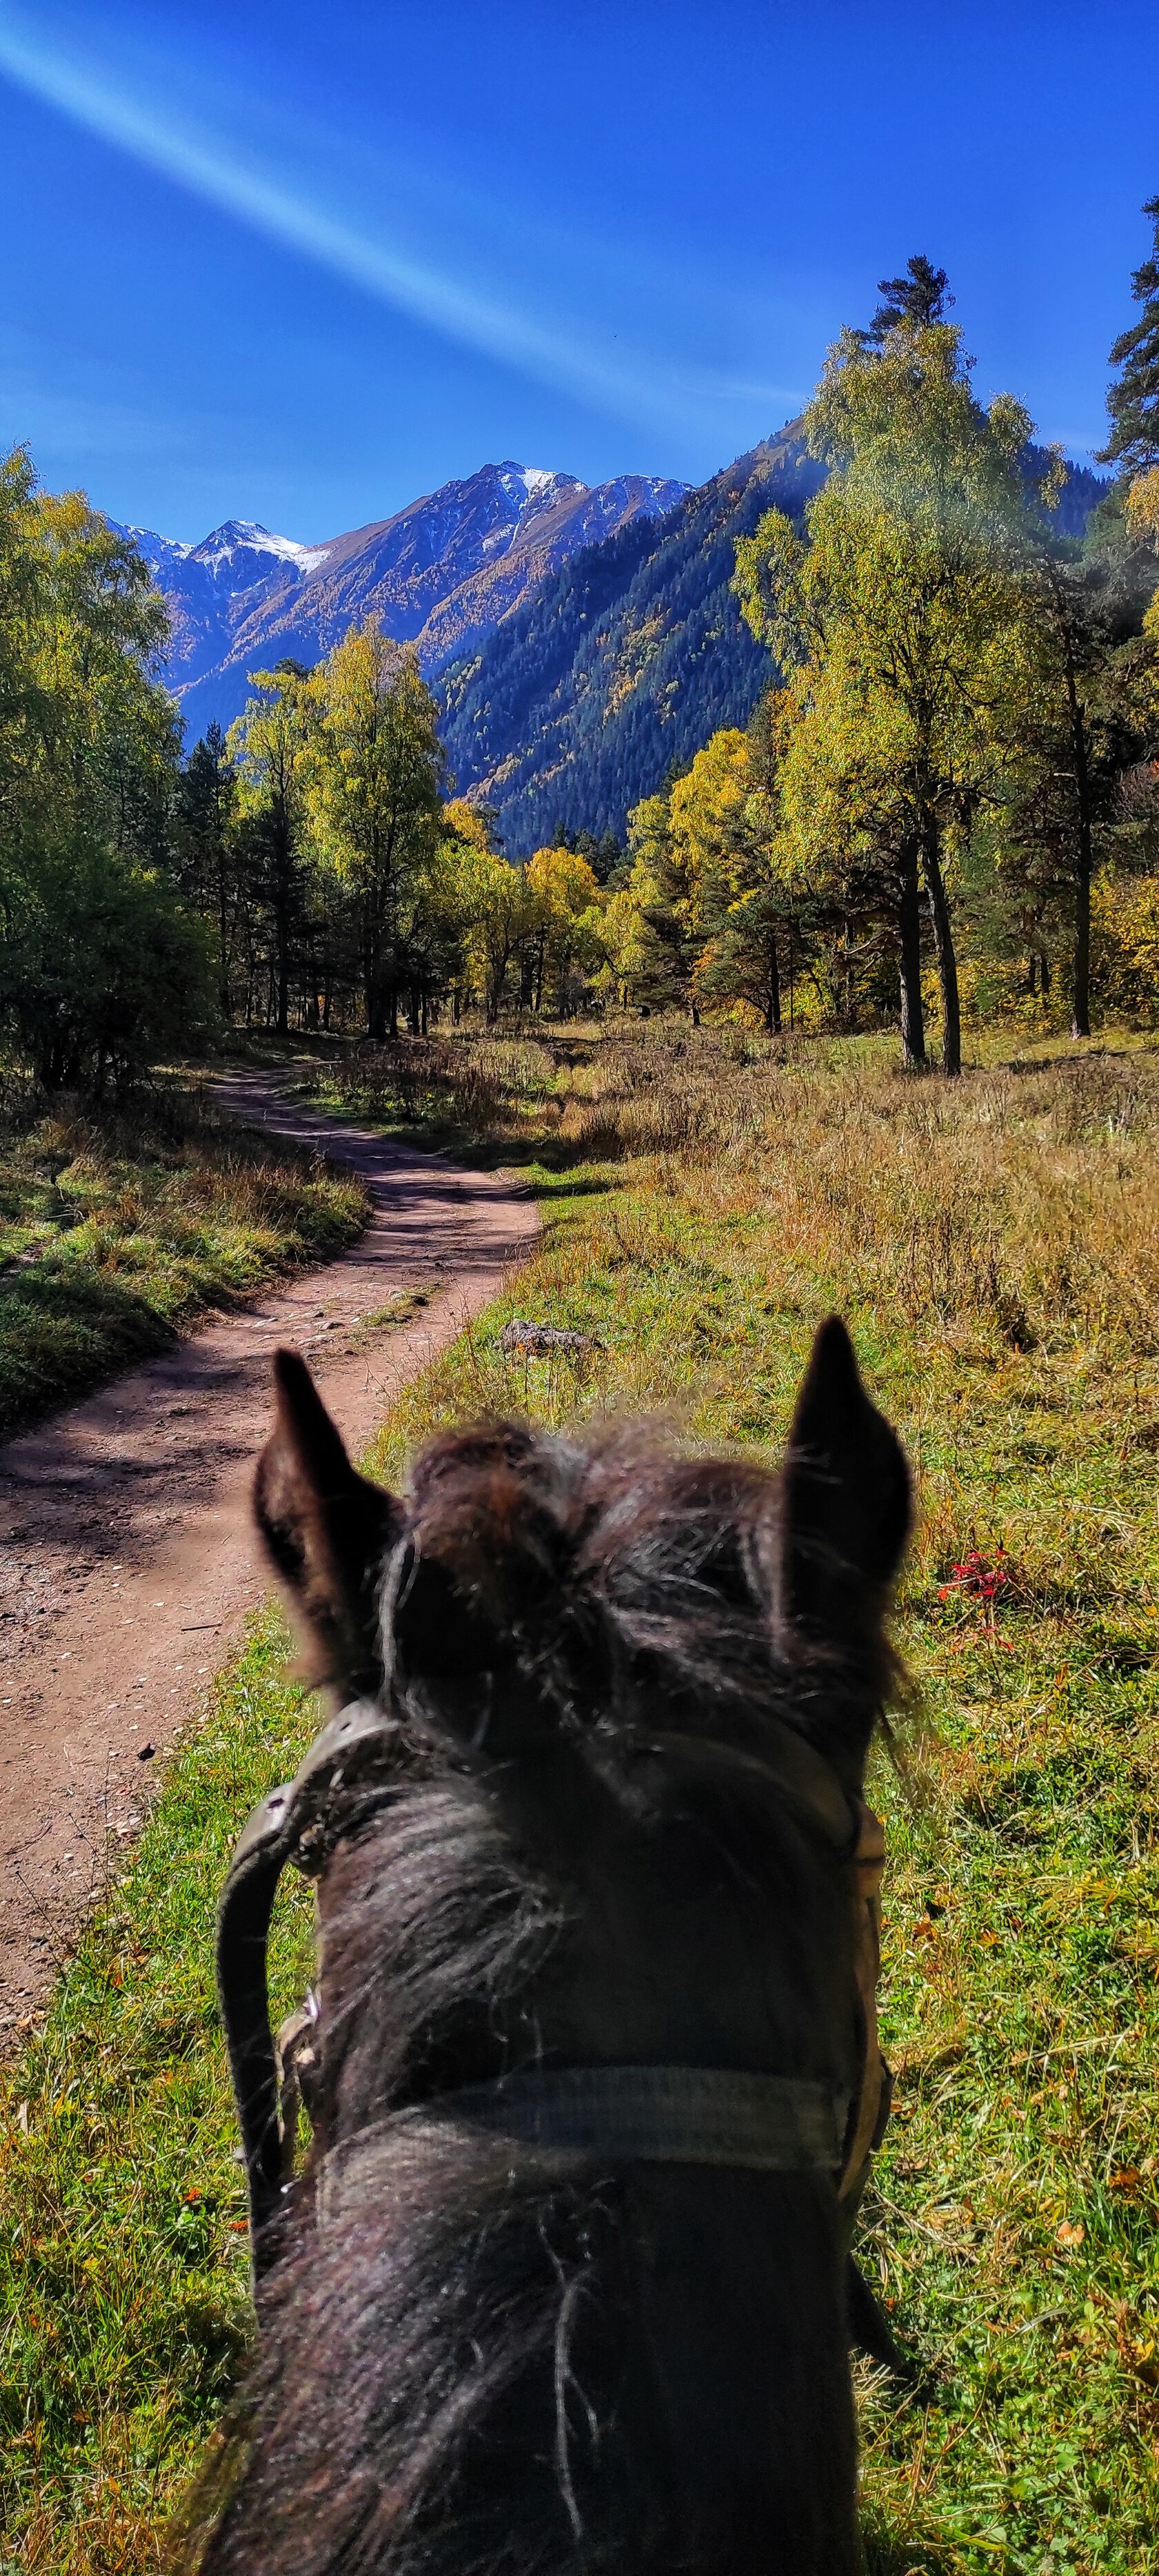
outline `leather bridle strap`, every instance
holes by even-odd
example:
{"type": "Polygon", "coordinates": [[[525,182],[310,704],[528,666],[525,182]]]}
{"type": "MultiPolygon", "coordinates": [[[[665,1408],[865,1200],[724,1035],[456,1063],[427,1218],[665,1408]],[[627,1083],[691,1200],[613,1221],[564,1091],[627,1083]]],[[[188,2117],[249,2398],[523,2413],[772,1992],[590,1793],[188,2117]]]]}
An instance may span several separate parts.
{"type": "Polygon", "coordinates": [[[841,2168],[848,2101],[821,2081],[751,2072],[686,2067],[597,2065],[562,2069],[528,2068],[496,2082],[457,2090],[387,2115],[330,2150],[319,2166],[317,2208],[322,2224],[340,2217],[350,2195],[361,2200],[375,2177],[412,2143],[488,2140],[536,2152],[610,2163],[645,2162],[738,2168],[763,2172],[824,2172],[835,2178],[841,2168]]]}
{"type": "MultiPolygon", "coordinates": [[[[406,2134],[442,2128],[612,2161],[649,2160],[832,2174],[850,2222],[889,2107],[890,2079],[878,2046],[875,1993],[879,1959],[879,1887],[885,1847],[881,1821],[859,1800],[851,1800],[824,1758],[788,1727],[778,1725],[767,1757],[727,1755],[734,1780],[749,1772],[790,1800],[805,1824],[839,1852],[853,1873],[855,1977],[863,2031],[861,2078],[854,2101],[811,2079],[696,2068],[533,2069],[391,2114],[324,2159],[322,2189],[331,2196],[351,2160],[392,2152],[406,2134]]],[[[218,1993],[247,2175],[252,2263],[256,2280],[277,2253],[277,2220],[285,2208],[286,2150],[279,2104],[278,2059],[269,2018],[267,1951],[272,1908],[281,1872],[289,1862],[313,1874],[327,1855],[327,1812],[334,1793],[364,1780],[371,1805],[391,1795],[382,1760],[400,1729],[373,1704],[356,1702],[323,1727],[291,1783],[273,1790],[252,1814],[234,1852],[219,1909],[217,1945],[218,1993]]],[[[645,1739],[656,1752],[691,1751],[687,1739],[661,1733],[645,1739]]]]}
{"type": "Polygon", "coordinates": [[[881,1883],[886,1853],[883,1821],[862,1801],[858,1801],[859,1831],[852,1858],[854,1877],[854,1974],[862,2017],[864,2040],[861,2077],[852,2134],[847,2142],[838,2197],[850,2206],[851,2221],[865,2181],[871,2152],[880,2144],[891,2106],[893,2078],[880,2049],[877,2012],[877,1987],[880,1973],[881,1883]]]}
{"type": "Polygon", "coordinates": [[[283,2206],[284,2161],[275,2046],[270,2024],[267,1967],[270,1918],[281,1873],[288,1863],[309,1867],[309,1838],[323,1822],[328,1801],[334,1790],[378,1765],[398,1726],[370,1703],[353,1703],[321,1730],[292,1781],[273,1790],[252,1813],[235,1848],[219,1905],[216,1950],[217,1989],[247,2178],[251,2255],[255,2278],[273,2255],[272,2224],[283,2206]]]}

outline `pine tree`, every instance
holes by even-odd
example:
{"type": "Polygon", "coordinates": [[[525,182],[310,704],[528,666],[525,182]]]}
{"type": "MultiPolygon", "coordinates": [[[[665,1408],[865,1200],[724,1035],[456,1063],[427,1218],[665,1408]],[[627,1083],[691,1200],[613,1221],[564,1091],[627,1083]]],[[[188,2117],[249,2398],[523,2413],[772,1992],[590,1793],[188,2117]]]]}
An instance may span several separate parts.
{"type": "Polygon", "coordinates": [[[288,1035],[290,979],[305,903],[304,798],[308,712],[306,692],[309,676],[301,664],[285,657],[272,671],[250,673],[254,693],[228,733],[226,748],[238,780],[240,858],[269,914],[273,937],[270,1015],[278,1035],[288,1035]]]}
{"type": "Polygon", "coordinates": [[[180,780],[177,801],[178,875],[182,890],[213,924],[216,939],[219,1000],[223,1018],[228,1021],[232,1013],[231,960],[241,865],[231,831],[238,784],[221,727],[212,721],[205,736],[196,743],[180,780]]]}
{"type": "Polygon", "coordinates": [[[880,347],[889,331],[903,324],[923,329],[944,321],[946,309],[956,301],[948,291],[948,275],[945,269],[936,269],[923,253],[909,258],[905,275],[878,281],[878,292],[882,298],[864,337],[870,344],[880,347]]]}
{"type": "Polygon", "coordinates": [[[1124,474],[1132,477],[1159,463],[1159,199],[1159,195],[1145,202],[1142,212],[1152,219],[1154,238],[1153,254],[1132,274],[1132,296],[1142,308],[1141,318],[1117,338],[1110,353],[1110,363],[1121,370],[1119,381],[1109,389],[1107,406],[1112,425],[1108,442],[1100,454],[1100,461],[1118,464],[1124,474]]]}

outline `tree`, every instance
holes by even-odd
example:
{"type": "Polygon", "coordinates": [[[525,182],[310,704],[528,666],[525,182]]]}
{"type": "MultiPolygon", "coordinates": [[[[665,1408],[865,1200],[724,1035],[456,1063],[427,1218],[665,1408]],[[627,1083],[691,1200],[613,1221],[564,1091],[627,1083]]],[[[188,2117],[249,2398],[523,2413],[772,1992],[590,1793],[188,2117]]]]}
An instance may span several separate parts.
{"type": "Polygon", "coordinates": [[[781,767],[783,787],[803,846],[819,794],[840,796],[846,778],[853,840],[888,848],[896,874],[903,997],[919,984],[915,876],[919,868],[930,910],[942,997],[943,1068],[955,1076],[961,1065],[960,1003],[948,866],[969,838],[987,780],[987,655],[1006,618],[1024,504],[1018,462],[1031,426],[1021,406],[1002,396],[985,413],[973,398],[958,329],[901,322],[887,331],[879,350],[847,332],[831,352],[806,420],[811,446],[828,457],[833,471],[807,511],[807,541],[775,510],[737,548],[736,588],[746,619],[788,673],[781,767]]]}
{"type": "Polygon", "coordinates": [[[231,971],[243,872],[236,831],[237,776],[221,727],[214,721],[192,751],[180,781],[177,800],[178,871],[181,885],[195,907],[214,923],[218,993],[222,1017],[228,1021],[232,1013],[233,996],[231,971]]]}
{"type": "Polygon", "coordinates": [[[620,983],[642,1007],[652,1008],[686,1007],[695,1025],[700,1017],[694,982],[695,969],[703,942],[703,926],[699,911],[695,851],[688,837],[673,829],[670,794],[659,793],[641,800],[629,816],[628,847],[630,875],[622,896],[611,899],[604,923],[611,930],[620,983]]]}
{"type": "Polygon", "coordinates": [[[589,831],[574,832],[563,822],[556,827],[550,846],[576,852],[587,862],[600,887],[605,886],[622,865],[624,853],[615,832],[608,830],[599,836],[589,831]]]}
{"type": "Polygon", "coordinates": [[[123,1078],[160,1050],[197,1041],[211,1017],[200,931],[183,913],[171,880],[171,815],[178,760],[178,730],[173,705],[152,678],[152,660],[165,630],[164,611],[132,541],[116,535],[78,492],[56,497],[39,491],[27,453],[18,450],[0,466],[0,1024],[48,1087],[123,1078]]]}
{"type": "Polygon", "coordinates": [[[1049,977],[1049,950],[1043,934],[1054,913],[1070,912],[1071,1034],[1078,1039],[1090,1035],[1091,913],[1093,879],[1115,836],[1123,772],[1141,756],[1145,742],[1131,653],[1122,650],[1136,621],[1114,557],[1091,555],[1028,517],[1018,589],[1018,609],[995,661],[992,726],[1001,766],[997,853],[1001,879],[1014,896],[1031,944],[1030,981],[1049,977]]]}
{"type": "Polygon", "coordinates": [[[1136,475],[1159,463],[1159,195],[1145,202],[1142,210],[1153,225],[1153,253],[1132,275],[1131,296],[1142,308],[1139,320],[1118,336],[1110,353],[1110,364],[1120,370],[1119,381],[1109,389],[1107,404],[1112,429],[1099,461],[1116,463],[1124,474],[1136,475]]]}
{"type": "Polygon", "coordinates": [[[421,678],[414,650],[385,638],[373,619],[351,629],[314,675],[309,689],[313,723],[309,772],[310,814],[319,849],[349,890],[357,906],[367,1030],[374,1040],[397,1036],[399,988],[409,981],[415,962],[413,944],[424,884],[434,865],[442,817],[440,786],[442,763],[434,700],[421,678]]]}
{"type": "Polygon", "coordinates": [[[542,1007],[546,984],[554,1009],[562,1013],[573,1006],[575,981],[597,970],[604,956],[599,934],[601,888],[591,864],[576,847],[558,846],[537,851],[527,864],[526,879],[534,910],[529,952],[531,990],[527,996],[538,1012],[542,1007]]]}
{"type": "Polygon", "coordinates": [[[738,729],[724,729],[716,733],[669,793],[669,832],[689,894],[691,920],[703,943],[693,974],[697,1000],[728,1004],[743,1002],[759,1012],[770,1034],[781,1030],[784,965],[791,959],[793,901],[781,868],[776,813],[756,737],[738,729]]]}
{"type": "Polygon", "coordinates": [[[878,292],[882,299],[864,336],[867,343],[881,347],[892,329],[902,326],[923,330],[944,321],[946,309],[956,301],[948,291],[948,273],[943,269],[936,269],[925,255],[919,254],[909,258],[905,275],[878,281],[878,292]]]}
{"type": "Polygon", "coordinates": [[[532,935],[536,917],[536,900],[525,869],[513,865],[476,837],[459,842],[456,900],[464,928],[470,965],[483,989],[485,1015],[489,1027],[498,1020],[509,970],[523,945],[532,935]]]}
{"type": "Polygon", "coordinates": [[[917,1070],[926,1064],[922,966],[920,847],[907,780],[898,778],[875,729],[867,723],[859,672],[845,659],[826,665],[822,684],[807,702],[791,688],[781,693],[772,710],[779,754],[776,783],[781,875],[792,890],[791,922],[799,953],[828,1009],[846,1026],[855,1026],[863,1002],[875,1011],[889,1002],[882,991],[883,949],[895,959],[903,1052],[907,1065],[917,1070]]]}
{"type": "Polygon", "coordinates": [[[83,846],[42,846],[16,906],[10,906],[0,958],[0,1016],[46,1090],[123,1081],[157,1060],[204,1044],[213,1027],[212,983],[204,925],[186,916],[171,888],[155,875],[129,866],[105,844],[96,839],[83,846]]]}
{"type": "Polygon", "coordinates": [[[274,1028],[283,1037],[289,1032],[289,998],[295,935],[301,924],[304,900],[307,757],[312,709],[304,667],[287,658],[270,671],[250,674],[255,693],[228,732],[226,748],[238,781],[238,816],[244,852],[271,917],[273,936],[274,1028]]]}

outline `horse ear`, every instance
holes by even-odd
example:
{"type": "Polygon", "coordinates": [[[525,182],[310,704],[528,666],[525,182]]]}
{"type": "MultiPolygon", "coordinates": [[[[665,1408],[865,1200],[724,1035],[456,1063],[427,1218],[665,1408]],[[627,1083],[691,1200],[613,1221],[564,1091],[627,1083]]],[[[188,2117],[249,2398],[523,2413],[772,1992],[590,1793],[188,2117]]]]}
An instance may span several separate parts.
{"type": "Polygon", "coordinates": [[[795,1410],[783,1472],[779,1608],[791,1623],[826,1634],[875,1621],[902,1557],[911,1526],[911,1482],[901,1443],[864,1390],[849,1336],[840,1318],[833,1315],[819,1328],[795,1410]]]}
{"type": "Polygon", "coordinates": [[[275,1354],[276,1412],[275,1428],[260,1457],[254,1481],[254,1507],[262,1538],[317,1653],[316,1681],[329,1680],[355,1692],[375,1692],[383,1678],[378,1636],[377,1587],[385,1554],[401,1528],[402,1512],[391,1496],[355,1472],[339,1434],[318,1393],[306,1363],[297,1353],[283,1348],[275,1354]]]}

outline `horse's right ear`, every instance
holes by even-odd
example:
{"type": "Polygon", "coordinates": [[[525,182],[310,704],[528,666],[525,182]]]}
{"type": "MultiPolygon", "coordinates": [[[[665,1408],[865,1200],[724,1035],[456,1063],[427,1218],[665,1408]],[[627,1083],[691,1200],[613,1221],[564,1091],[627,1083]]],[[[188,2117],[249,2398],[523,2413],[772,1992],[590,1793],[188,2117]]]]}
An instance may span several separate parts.
{"type": "Polygon", "coordinates": [[[903,1555],[911,1524],[911,1486],[908,1466],[898,1439],[865,1391],[847,1330],[839,1317],[831,1316],[818,1330],[795,1410],[783,1472],[778,1608],[787,1621],[817,1635],[832,1635],[874,1625],[903,1555]]]}
{"type": "Polygon", "coordinates": [[[265,1545],[315,1650],[314,1681],[329,1681],[355,1694],[374,1694],[383,1679],[378,1634],[377,1592],[384,1556],[401,1529],[402,1511],[390,1495],[357,1474],[301,1356],[283,1348],[275,1354],[276,1427],[260,1456],[254,1483],[254,1510],[265,1545]]]}

